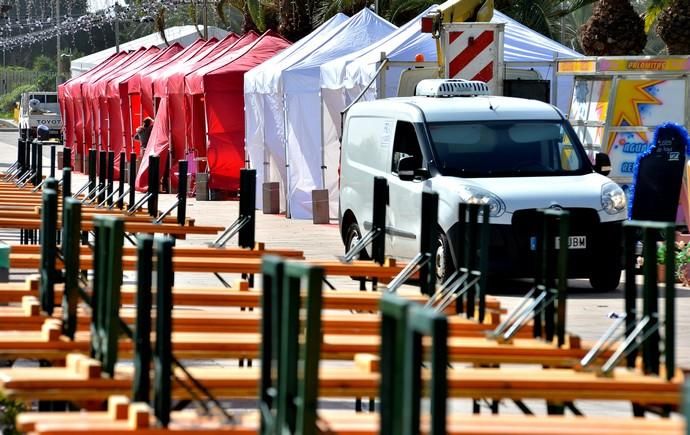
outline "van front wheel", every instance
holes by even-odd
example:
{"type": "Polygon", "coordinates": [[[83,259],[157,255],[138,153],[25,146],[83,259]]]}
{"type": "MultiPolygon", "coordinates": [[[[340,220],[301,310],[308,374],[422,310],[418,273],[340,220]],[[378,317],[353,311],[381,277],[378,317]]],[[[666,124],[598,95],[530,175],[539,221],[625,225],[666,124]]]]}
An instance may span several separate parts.
{"type": "MultiPolygon", "coordinates": [[[[360,229],[357,222],[352,222],[349,226],[347,230],[345,242],[345,252],[346,254],[360,241],[362,237],[360,229]]],[[[362,250],[359,255],[359,260],[368,260],[370,259],[368,255],[365,250],[362,250]]]]}
{"type": "Polygon", "coordinates": [[[451,249],[446,236],[440,229],[438,235],[438,244],[436,252],[436,280],[439,285],[444,283],[451,275],[455,269],[451,253],[451,249]]]}
{"type": "Polygon", "coordinates": [[[602,266],[595,268],[590,277],[590,284],[596,291],[607,292],[615,290],[620,283],[621,275],[621,270],[616,267],[611,267],[607,268],[602,266]]]}

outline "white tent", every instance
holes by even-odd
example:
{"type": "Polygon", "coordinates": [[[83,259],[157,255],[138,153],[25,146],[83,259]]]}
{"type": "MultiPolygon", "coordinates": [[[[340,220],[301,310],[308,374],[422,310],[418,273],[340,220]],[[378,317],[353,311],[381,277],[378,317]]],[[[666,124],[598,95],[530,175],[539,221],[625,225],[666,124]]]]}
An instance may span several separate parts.
{"type": "MultiPolygon", "coordinates": [[[[322,118],[322,137],[324,149],[325,183],[329,193],[329,202],[330,216],[334,218],[338,216],[338,167],[340,155],[341,112],[361,93],[374,76],[383,53],[390,61],[401,62],[413,62],[417,54],[422,54],[427,59],[436,61],[436,46],[429,34],[421,33],[421,17],[438,6],[432,6],[417,17],[386,37],[368,47],[325,63],[321,66],[322,118]]],[[[385,97],[396,95],[399,76],[408,65],[393,64],[385,70],[385,97]]],[[[377,99],[375,82],[365,99],[377,99]]]]}
{"type": "MultiPolygon", "coordinates": [[[[284,187],[286,180],[285,135],[282,82],[280,76],[282,70],[295,63],[325,43],[339,26],[349,18],[343,14],[337,14],[312,32],[269,60],[247,72],[244,77],[245,117],[245,145],[252,166],[257,172],[257,208],[261,208],[263,197],[262,181],[277,181],[284,187]]],[[[285,204],[284,190],[280,189],[280,205],[285,204]]]]}
{"type": "MultiPolygon", "coordinates": [[[[100,64],[117,51],[115,47],[109,48],[71,61],[71,77],[76,77],[96,66],[100,64]]],[[[201,28],[191,25],[185,26],[178,26],[167,28],[165,33],[168,43],[172,44],[176,42],[180,43],[182,46],[186,46],[198,39],[201,28]]],[[[164,47],[165,43],[160,34],[156,32],[128,42],[120,44],[120,51],[136,50],[142,47],[147,48],[153,46],[164,47]]],[[[209,26],[208,31],[209,38],[215,37],[221,39],[226,36],[228,32],[217,27],[209,26]]]]}
{"type": "Polygon", "coordinates": [[[303,219],[312,217],[312,190],[325,188],[323,150],[321,124],[320,65],[328,61],[359,50],[381,40],[397,28],[365,7],[358,13],[342,24],[333,34],[330,39],[307,57],[283,71],[282,77],[285,97],[286,143],[288,167],[287,192],[288,215],[293,218],[303,219]]]}
{"type": "MultiPolygon", "coordinates": [[[[431,7],[384,39],[361,50],[324,63],[321,67],[322,107],[322,131],[325,154],[326,186],[329,190],[331,217],[337,216],[338,208],[338,185],[339,141],[341,122],[341,113],[365,88],[374,78],[381,61],[382,54],[391,61],[377,81],[373,82],[364,99],[372,99],[396,96],[400,74],[409,65],[400,65],[395,62],[413,62],[417,54],[422,54],[426,61],[437,62],[436,42],[427,34],[421,33],[421,18],[437,6],[431,7]]],[[[563,58],[581,57],[580,54],[532,30],[495,10],[492,22],[504,23],[504,60],[508,67],[534,68],[546,79],[553,80],[556,59],[563,58]]],[[[557,104],[564,112],[568,110],[572,83],[560,78],[557,85],[559,89],[551,94],[557,97],[557,104]]]]}

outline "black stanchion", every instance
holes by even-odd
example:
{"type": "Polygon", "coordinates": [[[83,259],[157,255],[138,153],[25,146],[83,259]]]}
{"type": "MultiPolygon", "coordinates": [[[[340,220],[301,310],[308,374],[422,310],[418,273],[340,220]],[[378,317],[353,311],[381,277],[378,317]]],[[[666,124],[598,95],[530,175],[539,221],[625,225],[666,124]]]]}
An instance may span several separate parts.
{"type": "Polygon", "coordinates": [[[105,193],[107,170],[107,155],[106,151],[100,151],[99,155],[98,174],[98,200],[99,204],[105,200],[105,193]]]}
{"type": "Polygon", "coordinates": [[[136,153],[132,152],[130,155],[128,175],[129,175],[129,199],[128,206],[130,207],[135,204],[135,196],[136,188],[135,190],[136,176],[136,153]]]}
{"type": "Polygon", "coordinates": [[[63,168],[62,187],[63,199],[70,197],[72,196],[71,189],[71,168],[66,166],[63,168]]]}
{"type": "Polygon", "coordinates": [[[123,202],[124,190],[125,178],[126,158],[126,154],[123,150],[120,154],[119,169],[119,178],[117,207],[121,210],[123,209],[123,202]]]}
{"type": "Polygon", "coordinates": [[[88,199],[92,199],[94,193],[97,186],[96,179],[97,153],[97,150],[93,148],[89,150],[89,155],[88,159],[89,165],[89,171],[88,169],[89,176],[88,199]]]}
{"type": "Polygon", "coordinates": [[[186,211],[187,189],[187,180],[188,162],[185,160],[179,160],[179,172],[178,195],[178,200],[177,221],[179,225],[184,225],[186,218],[186,211]]]}
{"type": "Polygon", "coordinates": [[[115,155],[114,151],[108,151],[107,159],[107,189],[106,193],[108,198],[107,203],[108,205],[112,205],[113,201],[112,200],[112,196],[114,188],[114,175],[115,155]]]}
{"type": "Polygon", "coordinates": [[[157,217],[158,203],[158,197],[160,180],[159,173],[159,163],[160,159],[159,156],[152,155],[149,156],[148,179],[149,184],[148,188],[148,192],[150,195],[148,201],[148,212],[153,218],[157,217]]]}
{"type": "Polygon", "coordinates": [[[56,152],[55,145],[51,145],[50,148],[50,177],[53,178],[55,177],[56,161],[56,152]]]}
{"type": "Polygon", "coordinates": [[[72,162],[71,158],[72,154],[72,151],[70,147],[64,147],[63,150],[63,156],[62,163],[63,169],[66,168],[72,168],[72,162]]]}

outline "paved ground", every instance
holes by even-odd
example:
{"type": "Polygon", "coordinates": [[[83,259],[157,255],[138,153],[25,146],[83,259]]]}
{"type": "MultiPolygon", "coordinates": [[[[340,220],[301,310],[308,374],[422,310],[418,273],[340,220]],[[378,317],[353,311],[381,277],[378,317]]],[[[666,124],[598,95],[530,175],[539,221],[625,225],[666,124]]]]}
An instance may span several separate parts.
{"type": "MultiPolygon", "coordinates": [[[[313,225],[310,221],[290,220],[282,216],[265,215],[258,211],[257,222],[257,239],[273,247],[289,247],[303,250],[309,259],[332,259],[343,251],[337,225],[313,225]]],[[[570,280],[567,314],[568,330],[579,335],[585,340],[596,340],[610,324],[607,314],[613,311],[623,311],[622,284],[616,292],[604,293],[593,293],[585,280],[570,280]]],[[[233,201],[212,202],[189,200],[188,216],[196,219],[198,224],[227,226],[234,221],[238,214],[238,203],[233,201]]],[[[690,291],[686,288],[679,288],[676,308],[677,316],[677,360],[682,367],[690,367],[690,320],[684,316],[690,309],[690,291]]],[[[510,283],[489,291],[508,307],[516,306],[525,290],[525,283],[510,283]]],[[[0,132],[0,171],[16,160],[16,133],[0,132]]],[[[579,403],[586,414],[612,415],[617,414],[630,415],[629,407],[618,404],[589,402],[579,403]]],[[[176,275],[176,284],[181,285],[219,286],[218,282],[213,276],[189,273],[176,275]]],[[[355,288],[356,284],[345,277],[331,281],[338,288],[355,288]]],[[[180,243],[191,244],[203,244],[212,241],[210,237],[195,236],[180,243]]],[[[469,401],[455,401],[452,405],[453,409],[469,410],[469,401]]],[[[173,195],[162,195],[160,208],[165,209],[173,200],[173,195]]],[[[0,239],[16,240],[16,234],[6,231],[0,231],[0,239]]],[[[84,183],[84,178],[77,176],[73,182],[73,190],[84,183]]],[[[332,402],[328,406],[351,407],[351,402],[332,402]]],[[[224,361],[208,361],[208,363],[226,365],[236,362],[224,361]]],[[[528,402],[538,410],[543,408],[535,402],[528,402]]],[[[518,412],[506,404],[506,412],[518,412]]],[[[130,273],[125,279],[130,281],[134,278],[130,273]]],[[[228,275],[225,279],[235,279],[228,275]]],[[[13,274],[16,279],[21,275],[13,274]]]]}

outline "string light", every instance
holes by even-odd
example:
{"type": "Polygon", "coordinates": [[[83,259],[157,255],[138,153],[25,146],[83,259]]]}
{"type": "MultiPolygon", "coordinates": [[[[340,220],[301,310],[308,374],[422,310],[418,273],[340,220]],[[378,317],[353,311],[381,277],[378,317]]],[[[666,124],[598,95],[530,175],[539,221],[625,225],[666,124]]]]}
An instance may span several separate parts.
{"type": "Polygon", "coordinates": [[[26,2],[26,18],[22,21],[18,15],[24,11],[16,10],[14,21],[10,16],[0,18],[5,18],[5,23],[0,22],[0,46],[5,50],[23,47],[45,42],[58,36],[72,36],[73,40],[76,33],[85,31],[98,30],[110,25],[117,20],[121,22],[132,20],[137,16],[141,17],[155,15],[162,7],[168,12],[175,12],[181,6],[185,4],[188,0],[159,0],[148,2],[143,2],[139,5],[120,6],[112,6],[97,12],[73,16],[69,13],[73,10],[74,2],[66,1],[67,14],[60,17],[60,26],[56,25],[53,15],[40,18],[30,16],[28,12],[37,10],[34,0],[26,2]]]}

